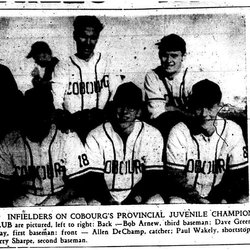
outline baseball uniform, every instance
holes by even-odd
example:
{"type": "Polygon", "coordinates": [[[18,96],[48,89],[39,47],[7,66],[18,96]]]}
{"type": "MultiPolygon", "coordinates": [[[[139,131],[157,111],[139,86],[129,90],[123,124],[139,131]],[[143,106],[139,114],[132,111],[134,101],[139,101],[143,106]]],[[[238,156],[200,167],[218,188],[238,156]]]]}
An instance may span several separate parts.
{"type": "Polygon", "coordinates": [[[174,126],[170,132],[167,144],[167,167],[172,169],[181,170],[186,177],[187,184],[192,186],[202,198],[207,197],[212,190],[220,183],[226,170],[232,171],[236,171],[247,167],[248,162],[246,145],[244,141],[241,129],[237,124],[232,121],[223,119],[219,117],[217,117],[216,131],[209,137],[207,137],[202,133],[198,134],[192,134],[188,127],[183,123],[179,123],[175,126],[174,126]]]}
{"type": "Polygon", "coordinates": [[[28,206],[32,206],[36,204],[37,200],[42,200],[46,197],[55,193],[63,189],[65,180],[70,179],[82,174],[84,167],[85,161],[82,160],[85,156],[83,144],[75,133],[70,133],[66,134],[56,129],[56,128],[53,124],[47,137],[40,143],[33,142],[19,132],[14,132],[7,135],[0,145],[0,178],[4,180],[11,180],[14,178],[20,180],[21,184],[27,192],[27,196],[32,197],[25,202],[20,201],[19,203],[28,206]]]}
{"type": "Polygon", "coordinates": [[[148,110],[151,120],[156,118],[166,111],[166,105],[178,107],[181,109],[186,109],[187,105],[187,99],[191,91],[191,85],[190,80],[187,79],[188,74],[188,68],[182,67],[179,73],[171,80],[166,77],[164,77],[161,66],[160,66],[155,69],[150,71],[146,74],[144,86],[145,88],[145,96],[147,103],[148,110]]]}
{"type": "Polygon", "coordinates": [[[91,131],[87,138],[86,145],[86,150],[89,162],[89,171],[103,173],[106,184],[109,191],[114,200],[120,203],[126,199],[135,185],[142,179],[143,173],[144,171],[157,170],[162,170],[163,168],[162,158],[163,144],[163,140],[159,131],[153,127],[136,119],[132,133],[128,137],[125,146],[121,138],[114,130],[112,126],[109,122],[103,124],[91,131]]]}
{"type": "Polygon", "coordinates": [[[56,74],[56,76],[53,80],[52,88],[54,96],[54,104],[57,109],[65,109],[72,113],[86,109],[90,109],[94,108],[103,109],[114,93],[116,84],[113,82],[120,78],[115,76],[112,77],[109,72],[109,63],[102,53],[95,52],[93,56],[87,61],[79,59],[78,57],[74,55],[70,57],[66,63],[64,62],[56,74]]]}

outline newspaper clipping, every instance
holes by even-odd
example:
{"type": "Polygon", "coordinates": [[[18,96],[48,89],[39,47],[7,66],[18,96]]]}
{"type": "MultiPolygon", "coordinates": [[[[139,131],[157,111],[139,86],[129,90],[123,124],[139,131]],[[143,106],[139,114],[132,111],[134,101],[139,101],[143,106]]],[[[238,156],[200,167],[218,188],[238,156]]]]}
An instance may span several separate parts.
{"type": "Polygon", "coordinates": [[[0,148],[0,248],[84,248],[88,249],[143,248],[208,249],[212,248],[227,249],[247,249],[250,245],[250,218],[248,158],[248,101],[247,86],[249,70],[249,27],[250,6],[225,1],[223,5],[208,2],[150,1],[144,4],[131,1],[116,3],[101,1],[0,1],[0,72],[2,76],[0,148]]]}

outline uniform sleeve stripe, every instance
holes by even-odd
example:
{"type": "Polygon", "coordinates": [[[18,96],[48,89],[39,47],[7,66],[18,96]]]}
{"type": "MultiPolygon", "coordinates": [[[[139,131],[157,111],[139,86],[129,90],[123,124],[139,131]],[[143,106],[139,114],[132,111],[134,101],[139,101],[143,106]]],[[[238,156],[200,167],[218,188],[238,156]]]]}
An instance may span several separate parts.
{"type": "Polygon", "coordinates": [[[248,161],[242,163],[231,165],[229,165],[229,169],[231,170],[240,169],[248,166],[248,161]]]}
{"type": "Polygon", "coordinates": [[[163,170],[164,169],[163,166],[159,166],[161,165],[157,166],[146,166],[145,170],[147,171],[154,170],[163,170]]]}
{"type": "Polygon", "coordinates": [[[166,165],[169,167],[178,169],[183,170],[184,170],[186,166],[181,164],[172,163],[170,162],[166,162],[166,165]]]}
{"type": "Polygon", "coordinates": [[[78,176],[83,175],[90,172],[97,172],[102,173],[104,172],[102,168],[88,168],[86,169],[85,169],[81,171],[68,175],[69,180],[70,179],[78,176]]]}
{"type": "Polygon", "coordinates": [[[7,180],[11,180],[13,176],[11,175],[6,175],[0,174],[0,179],[7,180]]]}
{"type": "Polygon", "coordinates": [[[148,99],[148,101],[157,100],[164,100],[165,102],[165,99],[163,98],[152,98],[148,99]]]}

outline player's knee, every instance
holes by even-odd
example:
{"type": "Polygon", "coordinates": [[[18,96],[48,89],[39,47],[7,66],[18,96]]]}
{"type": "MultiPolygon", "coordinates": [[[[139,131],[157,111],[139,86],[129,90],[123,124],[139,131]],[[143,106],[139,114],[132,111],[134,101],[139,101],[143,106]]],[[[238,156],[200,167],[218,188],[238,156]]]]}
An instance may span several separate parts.
{"type": "Polygon", "coordinates": [[[145,203],[146,204],[152,204],[150,205],[157,204],[164,204],[164,201],[162,197],[160,196],[162,195],[157,194],[153,196],[148,199],[145,203]]]}
{"type": "Polygon", "coordinates": [[[186,200],[180,197],[175,196],[171,196],[173,197],[170,197],[169,202],[169,204],[186,204],[187,203],[186,200]]]}

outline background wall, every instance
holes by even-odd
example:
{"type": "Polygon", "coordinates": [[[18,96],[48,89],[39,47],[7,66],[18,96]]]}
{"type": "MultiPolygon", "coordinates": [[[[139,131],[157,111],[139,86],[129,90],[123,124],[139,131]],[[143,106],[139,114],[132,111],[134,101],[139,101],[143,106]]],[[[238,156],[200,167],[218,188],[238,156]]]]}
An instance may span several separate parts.
{"type": "MultiPolygon", "coordinates": [[[[245,108],[246,102],[246,88],[247,84],[246,73],[246,32],[245,17],[238,14],[202,14],[172,15],[132,16],[98,16],[105,26],[102,32],[96,49],[106,52],[112,56],[112,62],[113,70],[126,76],[127,80],[134,80],[138,85],[142,86],[146,72],[159,64],[158,51],[156,44],[165,34],[176,33],[184,38],[187,44],[187,54],[185,62],[200,78],[201,75],[219,83],[223,91],[223,101],[241,108],[245,108]]],[[[73,17],[66,16],[62,17],[27,17],[23,16],[21,17],[8,17],[0,19],[0,62],[8,66],[12,71],[18,84],[20,90],[24,91],[32,86],[30,74],[34,66],[32,59],[26,59],[26,56],[30,50],[30,46],[36,41],[43,40],[49,44],[55,56],[62,60],[69,55],[75,53],[75,46],[72,35],[72,29],[73,17]]]]}

